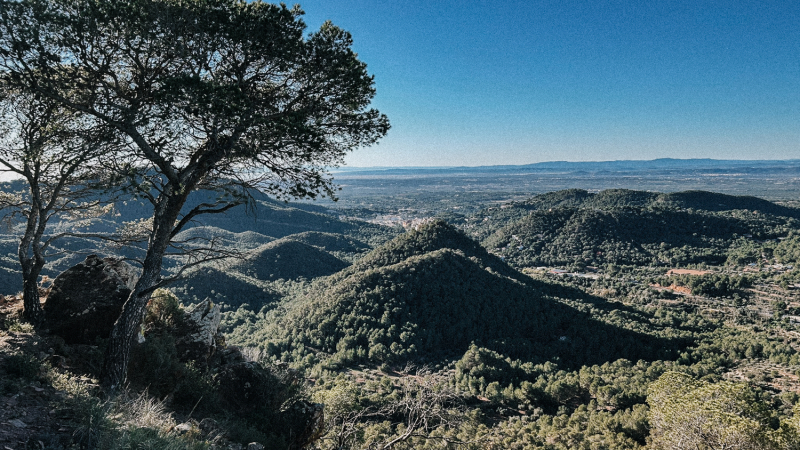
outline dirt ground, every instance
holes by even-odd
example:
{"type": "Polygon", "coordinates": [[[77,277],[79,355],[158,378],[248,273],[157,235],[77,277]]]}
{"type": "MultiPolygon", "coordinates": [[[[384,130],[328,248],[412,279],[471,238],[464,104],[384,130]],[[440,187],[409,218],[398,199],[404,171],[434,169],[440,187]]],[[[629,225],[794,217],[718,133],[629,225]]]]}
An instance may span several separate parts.
{"type": "Polygon", "coordinates": [[[46,365],[53,361],[62,361],[54,355],[51,343],[32,332],[8,330],[8,324],[18,315],[21,305],[19,299],[6,297],[0,304],[0,450],[41,449],[51,449],[66,448],[75,442],[75,426],[69,424],[74,414],[63,406],[64,393],[39,380],[19,376],[15,371],[13,365],[14,357],[23,354],[32,357],[46,365]]]}

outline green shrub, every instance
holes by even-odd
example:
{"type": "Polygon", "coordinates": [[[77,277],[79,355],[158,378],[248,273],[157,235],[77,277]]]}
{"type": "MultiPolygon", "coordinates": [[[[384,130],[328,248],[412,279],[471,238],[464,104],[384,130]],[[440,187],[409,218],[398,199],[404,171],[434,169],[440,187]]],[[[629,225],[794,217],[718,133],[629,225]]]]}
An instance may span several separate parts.
{"type": "Polygon", "coordinates": [[[38,379],[41,373],[42,367],[41,363],[38,359],[31,355],[23,353],[17,353],[7,356],[4,361],[3,367],[8,375],[14,377],[26,380],[31,380],[38,379]]]}
{"type": "Polygon", "coordinates": [[[132,349],[128,372],[128,379],[132,386],[139,388],[147,388],[151,394],[161,398],[172,393],[186,374],[186,366],[179,361],[175,345],[176,341],[175,337],[169,334],[159,332],[148,334],[144,343],[134,345],[132,349]]]}
{"type": "Polygon", "coordinates": [[[11,318],[5,318],[2,328],[6,330],[11,332],[26,333],[30,333],[34,331],[33,325],[29,323],[20,321],[19,317],[15,317],[11,318]]]}
{"type": "Polygon", "coordinates": [[[170,291],[166,289],[157,289],[152,295],[147,307],[146,313],[143,322],[143,327],[174,327],[182,323],[184,312],[177,297],[170,291]]]}
{"type": "Polygon", "coordinates": [[[204,373],[199,369],[190,363],[183,366],[184,376],[174,391],[173,400],[174,405],[188,409],[193,409],[197,408],[201,411],[206,411],[215,412],[220,410],[219,403],[216,391],[216,386],[210,374],[204,373]]]}

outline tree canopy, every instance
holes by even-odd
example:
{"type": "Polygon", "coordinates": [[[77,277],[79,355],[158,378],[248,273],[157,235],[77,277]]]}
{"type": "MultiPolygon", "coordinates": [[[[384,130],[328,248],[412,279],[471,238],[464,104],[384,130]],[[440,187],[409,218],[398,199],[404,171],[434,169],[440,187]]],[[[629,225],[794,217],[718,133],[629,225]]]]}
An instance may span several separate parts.
{"type": "Polygon", "coordinates": [[[300,7],[231,0],[137,0],[122,2],[107,0],[28,0],[0,2],[0,72],[13,85],[38,93],[106,123],[129,144],[130,151],[119,153],[115,168],[129,174],[138,195],[152,202],[154,212],[142,274],[112,335],[106,358],[106,386],[118,386],[124,379],[128,353],[150,292],[162,284],[162,258],[172,247],[172,238],[200,214],[223,212],[243,201],[242,190],[257,187],[282,198],[333,196],[335,187],[326,169],[341,163],[344,155],[354,148],[373,144],[389,130],[388,118],[368,106],[375,92],[372,77],[353,51],[351,35],[328,22],[306,37],[300,7]],[[226,194],[183,211],[189,193],[201,189],[222,190],[226,194]]]}

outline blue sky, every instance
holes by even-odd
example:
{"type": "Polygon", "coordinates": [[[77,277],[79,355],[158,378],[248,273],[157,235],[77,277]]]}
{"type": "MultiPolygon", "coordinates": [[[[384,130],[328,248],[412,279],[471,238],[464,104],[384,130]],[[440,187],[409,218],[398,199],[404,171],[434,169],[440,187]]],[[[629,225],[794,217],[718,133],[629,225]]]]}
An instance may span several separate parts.
{"type": "Polygon", "coordinates": [[[788,159],[800,156],[800,1],[571,1],[313,0],[301,2],[310,31],[328,20],[354,34],[354,48],[375,76],[377,92],[373,105],[390,118],[392,129],[379,145],[355,151],[346,158],[350,166],[429,166],[523,164],[553,160],[586,161],[659,158],[788,159]]]}

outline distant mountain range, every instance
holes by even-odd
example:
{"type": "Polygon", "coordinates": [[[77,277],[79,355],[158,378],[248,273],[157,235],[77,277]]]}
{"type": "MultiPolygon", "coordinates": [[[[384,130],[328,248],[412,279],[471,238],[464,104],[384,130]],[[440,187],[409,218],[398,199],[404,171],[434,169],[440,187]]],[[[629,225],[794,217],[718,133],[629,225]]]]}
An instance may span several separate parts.
{"type": "Polygon", "coordinates": [[[542,173],[584,171],[591,172],[609,171],[613,172],[650,171],[684,171],[688,170],[715,171],[720,173],[731,172],[741,172],[778,171],[800,173],[800,159],[774,160],[734,160],[661,158],[653,160],[629,160],[577,162],[561,161],[542,162],[524,165],[468,166],[436,167],[345,167],[334,170],[335,177],[343,179],[356,176],[379,175],[390,176],[411,175],[453,175],[460,174],[469,175],[491,173],[542,173]]]}

